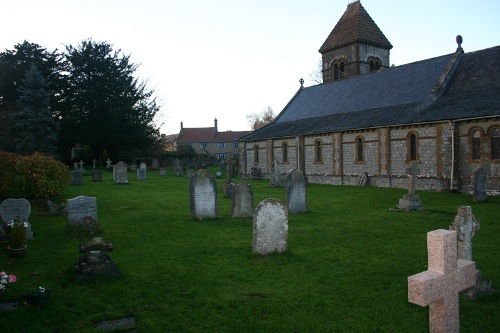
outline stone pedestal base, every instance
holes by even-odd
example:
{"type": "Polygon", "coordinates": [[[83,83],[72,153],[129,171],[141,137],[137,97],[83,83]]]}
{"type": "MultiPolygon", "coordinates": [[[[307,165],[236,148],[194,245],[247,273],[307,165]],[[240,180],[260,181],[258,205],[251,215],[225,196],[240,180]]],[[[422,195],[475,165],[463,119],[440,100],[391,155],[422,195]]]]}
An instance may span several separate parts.
{"type": "Polygon", "coordinates": [[[79,261],[79,265],[77,267],[77,278],[76,278],[78,282],[83,282],[87,280],[91,280],[100,277],[106,277],[119,278],[120,274],[116,265],[112,262],[110,257],[106,254],[101,254],[101,261],[87,261],[87,256],[80,257],[79,261]]]}
{"type": "Polygon", "coordinates": [[[463,291],[462,293],[467,295],[471,299],[475,298],[479,295],[484,294],[489,294],[495,291],[492,287],[492,283],[491,280],[483,277],[480,270],[477,270],[476,272],[477,274],[476,283],[477,284],[472,287],[463,291]]]}
{"type": "Polygon", "coordinates": [[[422,203],[418,195],[416,195],[404,194],[403,198],[399,200],[399,204],[397,206],[398,210],[415,211],[424,211],[424,206],[423,208],[422,203]]]}

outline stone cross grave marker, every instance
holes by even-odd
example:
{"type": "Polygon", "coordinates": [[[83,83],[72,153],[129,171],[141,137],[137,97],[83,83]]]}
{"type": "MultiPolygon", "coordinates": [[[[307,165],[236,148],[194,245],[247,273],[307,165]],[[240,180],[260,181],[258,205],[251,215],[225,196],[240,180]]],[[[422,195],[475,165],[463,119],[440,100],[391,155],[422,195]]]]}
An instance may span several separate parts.
{"type": "Polygon", "coordinates": [[[262,201],[255,210],[253,217],[253,239],[252,252],[260,254],[269,254],[275,252],[282,253],[287,250],[288,240],[288,212],[286,208],[280,200],[275,198],[269,198],[262,201]]]}
{"type": "Polygon", "coordinates": [[[31,229],[31,225],[28,220],[30,216],[31,210],[31,206],[29,201],[23,198],[16,199],[8,198],[3,201],[0,205],[0,215],[3,222],[7,222],[13,220],[18,217],[22,221],[27,223],[28,227],[26,230],[27,239],[33,239],[33,233],[31,229]]]}
{"type": "Polygon", "coordinates": [[[417,165],[416,161],[412,161],[410,167],[406,169],[408,176],[408,193],[403,195],[403,198],[399,200],[399,204],[397,206],[398,210],[415,211],[424,211],[424,208],[420,199],[418,195],[415,194],[416,189],[417,185],[417,175],[420,171],[417,165]]]}
{"type": "Polygon", "coordinates": [[[95,158],[92,160],[93,164],[93,169],[97,168],[96,167],[96,164],[97,160],[95,158]]]}
{"type": "Polygon", "coordinates": [[[96,197],[79,196],[72,199],[67,199],[68,220],[70,224],[80,224],[97,223],[97,212],[96,197]]]}
{"type": "Polygon", "coordinates": [[[147,178],[147,170],[148,169],[140,167],[142,168],[137,169],[137,180],[146,180],[147,178]]]}
{"type": "Polygon", "coordinates": [[[408,175],[408,194],[411,195],[415,195],[417,184],[417,176],[420,171],[417,165],[416,161],[412,161],[410,167],[406,169],[406,171],[408,175]]]}
{"type": "Polygon", "coordinates": [[[113,250],[113,246],[111,242],[104,242],[103,237],[95,237],[88,243],[79,245],[79,253],[85,253],[85,255],[79,258],[79,263],[77,269],[77,276],[76,278],[78,282],[84,282],[90,279],[100,277],[110,277],[119,278],[120,274],[118,269],[111,259],[108,253],[113,250]]]}
{"type": "Polygon", "coordinates": [[[475,170],[474,174],[473,193],[473,201],[477,203],[483,202],[487,200],[487,173],[484,167],[479,167],[475,170]]]}
{"type": "Polygon", "coordinates": [[[111,165],[112,161],[108,158],[106,161],[106,169],[110,169],[112,167],[111,165]]]}
{"type": "Polygon", "coordinates": [[[80,166],[79,170],[83,172],[85,172],[85,169],[83,167],[84,163],[81,159],[79,163],[78,161],[78,163],[80,166]]]}
{"type": "Polygon", "coordinates": [[[208,172],[206,169],[200,169],[191,177],[190,184],[190,198],[191,214],[193,219],[197,219],[216,218],[218,213],[217,200],[217,189],[215,180],[208,172]]]}
{"type": "Polygon", "coordinates": [[[279,169],[277,160],[274,160],[273,168],[270,177],[270,186],[273,187],[282,187],[283,185],[283,178],[279,169]]]}
{"type": "Polygon", "coordinates": [[[472,238],[474,237],[475,233],[480,227],[480,221],[476,219],[472,213],[472,208],[469,206],[459,206],[457,209],[457,214],[453,222],[450,226],[450,230],[456,231],[458,236],[458,246],[457,251],[458,259],[472,260],[472,238]]]}
{"type": "Polygon", "coordinates": [[[117,184],[128,184],[127,172],[127,168],[126,164],[122,161],[119,161],[114,167],[114,183],[117,184]]]}
{"type": "Polygon", "coordinates": [[[236,186],[232,199],[232,217],[237,218],[252,217],[254,212],[254,195],[252,190],[251,185],[243,181],[239,181],[241,182],[236,186]]]}
{"type": "Polygon", "coordinates": [[[285,185],[285,195],[287,208],[290,213],[299,213],[307,211],[306,188],[306,183],[304,177],[301,172],[296,169],[292,169],[286,176],[285,185]]]}
{"type": "Polygon", "coordinates": [[[476,270],[474,261],[457,259],[457,233],[453,231],[440,229],[427,233],[428,263],[428,270],[424,272],[408,277],[408,302],[423,306],[429,306],[429,324],[430,332],[459,332],[459,292],[474,285],[476,281],[476,270]]]}

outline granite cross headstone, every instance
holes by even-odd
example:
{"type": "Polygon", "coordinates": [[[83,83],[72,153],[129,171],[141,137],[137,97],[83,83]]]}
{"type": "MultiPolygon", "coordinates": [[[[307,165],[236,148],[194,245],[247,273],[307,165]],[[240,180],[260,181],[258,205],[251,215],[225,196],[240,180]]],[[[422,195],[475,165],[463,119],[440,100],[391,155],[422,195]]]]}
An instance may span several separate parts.
{"type": "Polygon", "coordinates": [[[206,169],[200,169],[191,177],[190,184],[190,198],[191,214],[193,219],[197,219],[216,218],[218,213],[217,200],[217,189],[215,180],[208,172],[206,169]]]}
{"type": "Polygon", "coordinates": [[[253,237],[252,252],[260,254],[269,254],[275,252],[281,253],[287,251],[288,239],[288,212],[286,208],[280,200],[275,198],[269,198],[262,201],[255,210],[253,217],[253,237]]]}
{"type": "Polygon", "coordinates": [[[474,261],[457,259],[457,235],[455,231],[445,230],[440,229],[427,233],[428,263],[428,270],[424,272],[408,277],[408,302],[423,306],[429,306],[429,324],[430,332],[459,332],[460,327],[459,320],[459,292],[474,285],[476,281],[476,270],[474,261]]]}
{"type": "Polygon", "coordinates": [[[287,207],[290,213],[297,213],[306,212],[307,210],[306,189],[306,185],[304,177],[301,172],[296,169],[292,169],[286,176],[285,185],[285,195],[287,207]]]}

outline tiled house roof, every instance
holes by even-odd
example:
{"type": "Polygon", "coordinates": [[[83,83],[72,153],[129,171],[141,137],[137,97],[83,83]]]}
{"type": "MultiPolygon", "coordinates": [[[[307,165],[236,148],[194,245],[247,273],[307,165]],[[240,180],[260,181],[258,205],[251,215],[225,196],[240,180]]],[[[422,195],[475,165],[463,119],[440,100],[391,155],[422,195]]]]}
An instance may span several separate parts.
{"type": "Polygon", "coordinates": [[[348,5],[347,9],[321,47],[319,51],[321,53],[357,42],[364,43],[388,49],[392,48],[391,44],[358,0],[348,5]]]}
{"type": "Polygon", "coordinates": [[[388,69],[375,73],[353,77],[345,80],[300,89],[288,104],[273,122],[239,140],[248,141],[302,135],[328,133],[334,131],[354,130],[368,128],[491,116],[500,116],[500,46],[461,55],[458,59],[458,63],[442,95],[433,95],[433,91],[454,58],[452,54],[426,60],[388,69]]]}
{"type": "Polygon", "coordinates": [[[216,135],[217,131],[215,127],[210,127],[208,128],[182,128],[177,139],[178,144],[179,143],[202,142],[213,142],[216,135]]]}

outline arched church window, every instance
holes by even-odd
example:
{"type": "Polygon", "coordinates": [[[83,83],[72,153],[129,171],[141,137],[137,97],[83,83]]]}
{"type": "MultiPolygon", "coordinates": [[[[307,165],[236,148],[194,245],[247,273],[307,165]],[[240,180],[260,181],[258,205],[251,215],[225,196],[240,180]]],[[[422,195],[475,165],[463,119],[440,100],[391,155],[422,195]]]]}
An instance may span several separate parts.
{"type": "Polygon", "coordinates": [[[472,141],[472,159],[475,160],[479,160],[481,157],[481,134],[479,130],[478,129],[474,129],[471,133],[472,141]]]}
{"type": "Polygon", "coordinates": [[[283,142],[282,145],[282,153],[283,163],[287,163],[288,161],[288,146],[287,142],[283,142]]]}
{"type": "Polygon", "coordinates": [[[363,137],[357,137],[356,140],[356,162],[363,162],[364,160],[363,148],[364,142],[363,137]]]}
{"type": "Polygon", "coordinates": [[[370,57],[369,60],[368,58],[370,68],[370,72],[375,72],[379,70],[380,70],[381,66],[381,60],[377,58],[370,57]]]}
{"type": "Polygon", "coordinates": [[[259,163],[259,147],[258,145],[254,145],[254,162],[255,164],[259,163]]]}
{"type": "Polygon", "coordinates": [[[344,78],[345,76],[345,64],[343,60],[341,61],[339,61],[335,62],[333,67],[334,71],[334,80],[339,80],[344,78]]]}
{"type": "Polygon", "coordinates": [[[320,163],[323,161],[322,156],[322,143],[319,139],[315,141],[315,161],[316,163],[320,163]]]}
{"type": "Polygon", "coordinates": [[[491,159],[500,159],[500,128],[493,128],[491,131],[491,159]]]}
{"type": "Polygon", "coordinates": [[[418,153],[418,136],[416,132],[412,130],[407,136],[407,159],[406,157],[407,162],[414,161],[418,161],[419,158],[418,153]]]}

